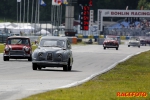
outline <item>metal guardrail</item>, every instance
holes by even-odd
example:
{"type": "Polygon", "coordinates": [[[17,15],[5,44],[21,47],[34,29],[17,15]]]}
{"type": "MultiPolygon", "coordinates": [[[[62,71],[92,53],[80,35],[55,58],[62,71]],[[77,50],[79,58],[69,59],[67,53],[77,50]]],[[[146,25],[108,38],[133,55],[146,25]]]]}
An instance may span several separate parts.
{"type": "MultiPolygon", "coordinates": [[[[26,36],[30,38],[31,43],[34,43],[35,41],[39,41],[42,36],[26,36]]],[[[68,37],[69,41],[72,43],[76,44],[77,42],[77,37],[68,37]]],[[[1,36],[0,34],[0,43],[5,43],[7,38],[8,37],[10,36],[3,36],[5,35],[1,36]]]]}
{"type": "MultiPolygon", "coordinates": [[[[7,39],[9,36],[5,35],[0,35],[0,43],[5,43],[7,39]]],[[[29,37],[31,42],[36,42],[34,41],[40,40],[38,39],[42,36],[26,36],[29,37]]]]}
{"type": "MultiPolygon", "coordinates": [[[[96,36],[90,35],[86,36],[82,35],[76,35],[76,37],[82,39],[86,38],[90,39],[99,38],[104,38],[106,36],[102,35],[96,36]]],[[[116,37],[122,40],[126,40],[130,39],[130,36],[118,36],[116,37]]]]}
{"type": "Polygon", "coordinates": [[[8,37],[10,36],[6,36],[0,35],[0,43],[5,43],[7,38],[8,37]]]}
{"type": "MultiPolygon", "coordinates": [[[[89,39],[102,38],[100,39],[104,38],[104,35],[95,36],[91,35],[87,36],[79,35],[75,36],[79,39],[89,39]]],[[[26,36],[29,37],[31,42],[34,42],[40,39],[42,37],[40,36],[26,36]]],[[[0,43],[5,43],[7,38],[8,37],[10,37],[5,35],[0,35],[0,43]]],[[[127,40],[131,37],[129,36],[118,36],[118,38],[120,38],[122,40],[127,40]]],[[[72,39],[70,39],[71,37],[68,39],[72,41],[72,39]]]]}

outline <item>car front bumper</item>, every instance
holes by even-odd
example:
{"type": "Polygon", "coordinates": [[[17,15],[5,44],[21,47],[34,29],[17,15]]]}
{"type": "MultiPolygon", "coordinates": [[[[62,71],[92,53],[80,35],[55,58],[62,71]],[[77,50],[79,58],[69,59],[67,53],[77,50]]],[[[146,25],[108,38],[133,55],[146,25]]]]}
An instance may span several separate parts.
{"type": "Polygon", "coordinates": [[[41,66],[50,67],[57,67],[55,66],[59,67],[57,66],[63,66],[68,64],[68,62],[58,62],[44,61],[33,61],[31,62],[41,66]]]}
{"type": "Polygon", "coordinates": [[[31,55],[30,54],[18,55],[13,55],[7,54],[3,54],[4,57],[14,58],[15,59],[16,58],[21,59],[25,59],[31,57],[31,55]]]}
{"type": "Polygon", "coordinates": [[[105,45],[102,47],[111,48],[116,48],[120,46],[116,45],[105,45]]]}
{"type": "Polygon", "coordinates": [[[130,46],[140,46],[140,44],[138,43],[129,43],[130,46]]]}

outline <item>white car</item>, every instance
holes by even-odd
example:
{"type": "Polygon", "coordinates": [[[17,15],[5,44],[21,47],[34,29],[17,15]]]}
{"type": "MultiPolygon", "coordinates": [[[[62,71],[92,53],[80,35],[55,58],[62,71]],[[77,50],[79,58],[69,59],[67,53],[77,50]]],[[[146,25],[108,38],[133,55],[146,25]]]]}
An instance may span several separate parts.
{"type": "Polygon", "coordinates": [[[129,40],[128,47],[132,46],[136,46],[140,48],[140,39],[136,37],[131,37],[129,40]]]}

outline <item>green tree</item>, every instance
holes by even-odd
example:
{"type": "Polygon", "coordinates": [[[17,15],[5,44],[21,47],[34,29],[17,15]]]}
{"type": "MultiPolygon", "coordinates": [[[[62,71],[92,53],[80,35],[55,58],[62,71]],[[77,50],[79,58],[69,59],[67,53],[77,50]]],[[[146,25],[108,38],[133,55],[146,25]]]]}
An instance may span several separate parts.
{"type": "MultiPolygon", "coordinates": [[[[120,9],[125,10],[126,6],[130,7],[129,8],[129,10],[138,9],[136,8],[140,9],[141,5],[144,5],[144,9],[148,9],[150,8],[149,6],[150,4],[147,2],[150,2],[150,0],[93,0],[93,6],[91,7],[92,11],[93,9],[95,14],[94,15],[96,21],[97,19],[96,20],[97,14],[97,9],[120,9]]],[[[7,18],[15,20],[17,20],[17,0],[1,0],[0,7],[0,18],[4,18],[8,19],[7,18]]],[[[50,21],[51,19],[51,12],[52,0],[44,0],[44,2],[48,5],[44,6],[46,7],[40,6],[40,20],[43,21],[50,21]]],[[[73,4],[75,8],[75,13],[74,11],[75,19],[79,19],[79,13],[80,15],[79,6],[76,2],[76,4],[73,4]]],[[[65,5],[61,5],[63,6],[63,15],[62,17],[64,23],[65,17],[65,5]]],[[[31,12],[32,0],[29,0],[30,2],[30,10],[29,15],[30,17],[29,21],[31,21],[31,12]]],[[[23,14],[23,2],[22,3],[22,16],[23,14]]],[[[36,6],[34,4],[34,12],[36,6]]],[[[27,8],[27,4],[26,2],[26,6],[27,8]]],[[[34,0],[35,3],[36,0],[34,0]]],[[[23,0],[21,0],[23,1],[25,1],[23,0]]],[[[26,1],[28,0],[25,0],[26,1]]]]}
{"type": "Polygon", "coordinates": [[[138,7],[136,8],[141,9],[142,5],[144,10],[149,10],[150,8],[150,0],[139,0],[138,5],[138,7]]]}
{"type": "Polygon", "coordinates": [[[142,9],[147,9],[147,0],[139,0],[137,8],[140,9],[141,9],[142,6],[144,8],[142,9]]]}

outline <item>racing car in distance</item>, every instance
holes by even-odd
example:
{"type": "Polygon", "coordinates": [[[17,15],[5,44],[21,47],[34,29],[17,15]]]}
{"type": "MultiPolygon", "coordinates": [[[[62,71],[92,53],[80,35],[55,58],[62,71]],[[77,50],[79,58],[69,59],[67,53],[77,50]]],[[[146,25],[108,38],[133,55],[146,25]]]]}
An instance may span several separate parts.
{"type": "Polygon", "coordinates": [[[119,41],[118,43],[117,38],[105,38],[104,43],[103,41],[103,46],[104,50],[107,48],[116,48],[117,51],[119,47],[119,41]]]}
{"type": "Polygon", "coordinates": [[[132,46],[136,46],[140,48],[140,39],[137,37],[132,37],[129,39],[128,46],[128,47],[132,46]]]}
{"type": "Polygon", "coordinates": [[[146,46],[147,42],[146,38],[144,37],[139,37],[140,41],[140,43],[143,47],[143,45],[146,46]]]}
{"type": "Polygon", "coordinates": [[[150,45],[150,37],[146,37],[145,40],[146,38],[146,43],[150,45]]]}

